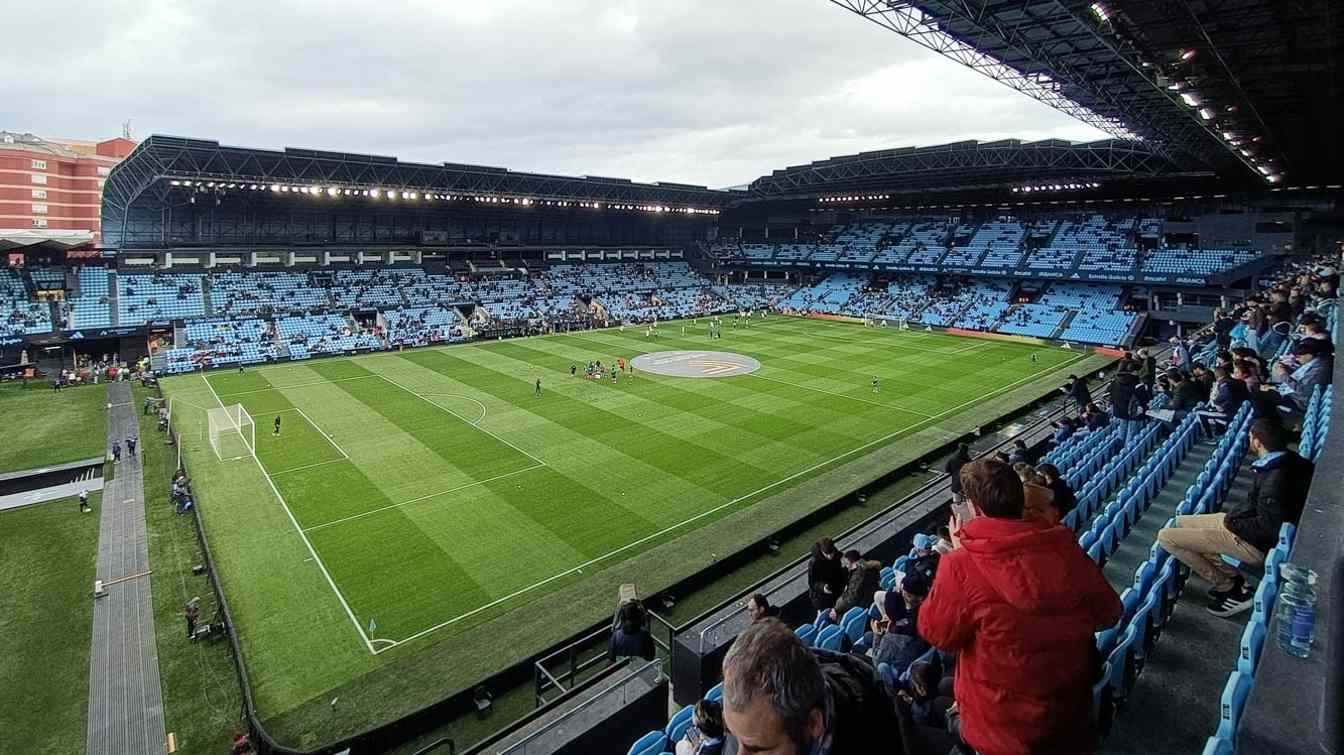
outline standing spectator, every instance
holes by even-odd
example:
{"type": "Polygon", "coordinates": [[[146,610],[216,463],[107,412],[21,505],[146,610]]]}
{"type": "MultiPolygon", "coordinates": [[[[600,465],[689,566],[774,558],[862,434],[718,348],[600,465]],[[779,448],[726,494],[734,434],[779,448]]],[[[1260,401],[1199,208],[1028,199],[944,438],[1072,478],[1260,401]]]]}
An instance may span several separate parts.
{"type": "Polygon", "coordinates": [[[114,441],[112,449],[112,454],[114,463],[119,463],[121,459],[121,445],[120,441],[114,441]]]}
{"type": "Polygon", "coordinates": [[[1139,416],[1139,407],[1137,406],[1136,389],[1139,383],[1138,375],[1134,372],[1129,370],[1117,371],[1110,389],[1111,410],[1113,418],[1126,422],[1135,419],[1139,416]]]}
{"type": "Polygon", "coordinates": [[[135,436],[131,436],[126,439],[126,443],[129,456],[133,459],[136,455],[136,448],[137,440],[135,436]]]}
{"type": "Polygon", "coordinates": [[[1157,373],[1156,359],[1151,355],[1147,349],[1140,349],[1138,352],[1139,374],[1140,380],[1149,387],[1150,392],[1155,382],[1157,373]]]}
{"type": "Polygon", "coordinates": [[[1192,367],[1192,362],[1188,346],[1179,338],[1174,336],[1169,340],[1172,345],[1171,362],[1172,367],[1178,370],[1188,370],[1192,367]]]}
{"type": "Polygon", "coordinates": [[[792,630],[777,620],[754,623],[738,636],[723,660],[723,718],[738,753],[768,753],[782,755],[867,755],[878,742],[896,753],[902,750],[894,707],[871,665],[857,656],[805,647],[792,630]]]}
{"type": "Polygon", "coordinates": [[[646,660],[653,660],[655,652],[653,639],[649,627],[649,621],[646,610],[639,600],[627,600],[620,605],[615,618],[613,632],[609,641],[608,658],[611,662],[622,657],[640,657],[646,660]]]}
{"type": "Polygon", "coordinates": [[[1251,465],[1255,477],[1246,501],[1233,511],[1176,517],[1175,526],[1159,530],[1157,540],[1162,547],[1210,583],[1210,612],[1218,616],[1231,616],[1251,608],[1254,592],[1238,572],[1221,559],[1225,554],[1250,564],[1262,564],[1266,554],[1277,545],[1279,530],[1284,522],[1297,523],[1302,513],[1313,472],[1313,464],[1287,448],[1283,430],[1270,419],[1260,418],[1250,428],[1249,448],[1257,458],[1251,465]]]}
{"type": "Polygon", "coordinates": [[[1221,309],[1216,309],[1214,315],[1213,328],[1218,349],[1225,350],[1230,348],[1232,339],[1231,334],[1236,322],[1221,309]]]}
{"type": "Polygon", "coordinates": [[[830,537],[822,537],[813,546],[808,571],[809,597],[814,608],[819,612],[832,609],[844,587],[846,576],[844,568],[841,563],[840,554],[830,537]]]}
{"type": "Polygon", "coordinates": [[[80,491],[78,498],[79,512],[84,513],[92,510],[88,503],[89,491],[86,489],[80,491]]]}
{"type": "Polygon", "coordinates": [[[852,549],[845,552],[842,558],[842,563],[848,572],[847,582],[843,592],[830,612],[830,621],[836,621],[852,608],[866,606],[871,598],[880,587],[880,573],[882,566],[880,562],[875,560],[864,560],[858,551],[852,549]]]}
{"type": "Polygon", "coordinates": [[[1085,378],[1070,374],[1069,378],[1071,382],[1068,388],[1068,393],[1075,403],[1078,411],[1081,414],[1092,401],[1092,396],[1085,378]]]}
{"type": "Polygon", "coordinates": [[[953,502],[960,503],[962,499],[962,490],[960,480],[960,470],[971,458],[969,444],[965,443],[960,443],[955,454],[945,464],[944,470],[949,476],[949,485],[953,498],[953,502]]]}
{"type": "Polygon", "coordinates": [[[186,637],[189,641],[194,639],[196,629],[199,618],[200,607],[199,606],[200,597],[195,597],[186,603],[184,610],[184,615],[186,626],[186,637]]]}
{"type": "Polygon", "coordinates": [[[976,461],[962,470],[964,488],[975,516],[966,522],[954,517],[950,525],[958,548],[943,558],[932,591],[919,612],[919,634],[940,650],[958,653],[955,688],[962,740],[983,755],[1018,753],[1090,753],[1097,742],[1090,709],[1091,688],[1096,672],[1095,632],[1114,625],[1123,614],[1122,604],[1095,564],[1082,552],[1069,529],[1023,519],[1024,489],[1011,468],[991,461],[976,461]]]}

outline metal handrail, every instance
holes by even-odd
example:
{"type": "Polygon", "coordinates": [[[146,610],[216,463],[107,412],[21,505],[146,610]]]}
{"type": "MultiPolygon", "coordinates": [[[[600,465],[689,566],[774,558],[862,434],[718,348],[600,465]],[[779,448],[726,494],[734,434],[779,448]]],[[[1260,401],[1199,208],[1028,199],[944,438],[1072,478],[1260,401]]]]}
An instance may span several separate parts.
{"type": "MultiPolygon", "coordinates": [[[[620,687],[623,694],[627,691],[629,684],[647,671],[653,669],[657,674],[658,661],[651,661],[636,669],[611,686],[606,687],[580,703],[563,715],[527,735],[506,749],[499,751],[498,755],[505,755],[516,752],[525,747],[532,741],[562,724],[565,720],[586,709],[618,687],[620,687]]],[[[622,703],[626,702],[627,698],[623,697],[622,703]]]]}

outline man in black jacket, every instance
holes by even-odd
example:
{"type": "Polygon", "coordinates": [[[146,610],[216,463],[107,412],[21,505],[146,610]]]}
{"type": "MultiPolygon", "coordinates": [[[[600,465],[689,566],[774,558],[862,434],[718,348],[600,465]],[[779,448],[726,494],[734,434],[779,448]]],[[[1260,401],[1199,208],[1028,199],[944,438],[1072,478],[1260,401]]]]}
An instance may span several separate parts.
{"type": "Polygon", "coordinates": [[[1219,616],[1232,616],[1252,607],[1254,591],[1240,574],[1221,559],[1224,554],[1249,564],[1260,564],[1277,543],[1280,529],[1284,522],[1298,523],[1311,482],[1313,465],[1287,448],[1281,427],[1268,419],[1258,419],[1251,425],[1249,447],[1258,459],[1251,464],[1255,480],[1245,503],[1229,512],[1176,517],[1175,526],[1160,530],[1157,537],[1160,545],[1211,584],[1209,612],[1219,616]]]}
{"type": "Polygon", "coordinates": [[[1167,408],[1180,412],[1184,412],[1192,410],[1207,396],[1207,392],[1191,379],[1186,378],[1179,370],[1171,369],[1166,372],[1171,389],[1172,398],[1167,408]]]}
{"type": "Polygon", "coordinates": [[[1068,388],[1068,392],[1070,396],[1074,401],[1080,414],[1082,413],[1088,404],[1092,402],[1092,397],[1085,377],[1081,377],[1074,375],[1069,375],[1071,382],[1068,388]]]}
{"type": "Polygon", "coordinates": [[[881,684],[872,665],[859,656],[807,648],[787,626],[774,619],[752,624],[738,636],[723,660],[723,714],[729,736],[725,752],[806,755],[819,752],[840,755],[871,753],[879,742],[887,752],[903,752],[894,704],[881,684]]]}
{"type": "Polygon", "coordinates": [[[880,587],[881,562],[874,560],[864,560],[858,551],[852,549],[845,552],[842,558],[842,563],[849,573],[845,589],[830,612],[831,621],[836,622],[853,607],[867,607],[872,597],[880,587]]]}

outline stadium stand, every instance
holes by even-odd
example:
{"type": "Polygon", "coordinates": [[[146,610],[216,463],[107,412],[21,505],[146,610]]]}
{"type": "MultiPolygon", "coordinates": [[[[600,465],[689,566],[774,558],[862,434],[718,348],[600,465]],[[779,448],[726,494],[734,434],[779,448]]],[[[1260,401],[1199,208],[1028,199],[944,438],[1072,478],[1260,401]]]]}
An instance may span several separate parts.
{"type": "Polygon", "coordinates": [[[238,315],[297,314],[316,311],[330,305],[325,289],[315,286],[307,274],[292,272],[278,272],[256,271],[245,273],[234,271],[211,273],[208,278],[211,295],[211,303],[215,313],[223,315],[238,315]]]}
{"type": "Polygon", "coordinates": [[[204,317],[206,313],[202,287],[203,278],[200,274],[155,272],[147,274],[123,275],[118,276],[118,321],[120,325],[138,325],[153,321],[204,317]]]}
{"type": "Polygon", "coordinates": [[[77,269],[78,291],[67,301],[69,329],[107,327],[111,325],[111,318],[108,271],[104,268],[86,266],[77,269]]]}
{"type": "Polygon", "coordinates": [[[375,335],[356,329],[343,317],[331,314],[282,317],[275,322],[278,339],[288,348],[288,356],[292,359],[302,359],[321,354],[339,354],[357,351],[382,348],[381,339],[375,335]]]}
{"type": "Polygon", "coordinates": [[[388,328],[388,345],[393,346],[411,346],[433,343],[459,341],[465,338],[465,321],[456,309],[439,306],[426,307],[400,308],[383,312],[388,328]]]}
{"type": "Polygon", "coordinates": [[[52,330],[51,310],[47,303],[31,300],[21,275],[18,271],[6,268],[0,268],[0,335],[6,336],[44,333],[52,330]]]}
{"type": "Polygon", "coordinates": [[[1143,276],[1172,276],[1176,275],[1206,277],[1251,262],[1260,255],[1257,251],[1250,249],[1196,249],[1168,248],[1164,247],[1148,252],[1145,256],[1141,269],[1143,276]]]}

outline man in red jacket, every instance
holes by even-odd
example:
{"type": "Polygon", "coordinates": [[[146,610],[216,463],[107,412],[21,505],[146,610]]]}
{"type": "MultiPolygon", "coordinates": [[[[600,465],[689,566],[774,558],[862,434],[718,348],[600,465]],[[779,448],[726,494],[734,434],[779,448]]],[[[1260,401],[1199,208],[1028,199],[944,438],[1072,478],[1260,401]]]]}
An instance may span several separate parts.
{"type": "Polygon", "coordinates": [[[964,742],[982,755],[1075,754],[1094,752],[1097,739],[1091,715],[1091,688],[1097,668],[1094,633],[1114,625],[1124,611],[1118,597],[1066,528],[1023,518],[1024,492],[1019,478],[1008,465],[987,459],[968,463],[961,471],[962,488],[971,505],[969,521],[960,521],[954,513],[951,528],[956,549],[942,557],[931,592],[918,617],[919,634],[938,649],[958,653],[954,688],[964,742]]]}

